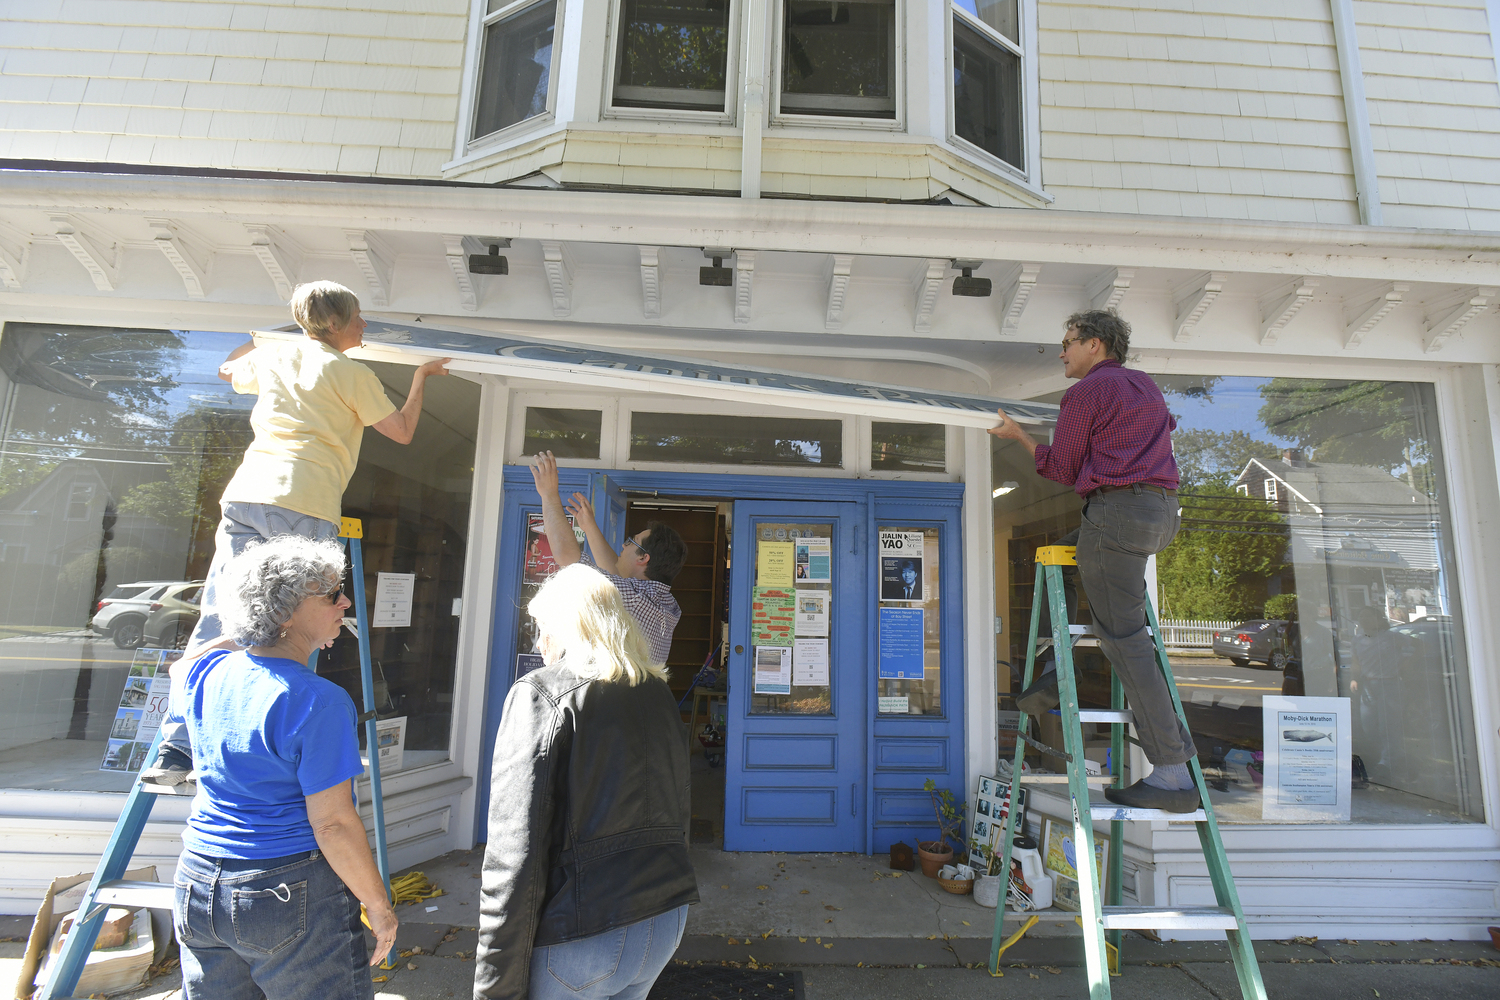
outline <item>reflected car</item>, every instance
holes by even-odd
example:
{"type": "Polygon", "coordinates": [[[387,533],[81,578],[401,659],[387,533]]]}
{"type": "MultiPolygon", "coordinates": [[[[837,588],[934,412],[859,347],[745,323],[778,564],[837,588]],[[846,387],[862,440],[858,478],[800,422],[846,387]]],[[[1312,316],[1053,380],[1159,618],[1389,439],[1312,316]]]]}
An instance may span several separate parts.
{"type": "Polygon", "coordinates": [[[145,644],[171,649],[185,648],[188,640],[197,624],[201,613],[200,603],[203,589],[203,581],[171,584],[149,605],[150,614],[143,627],[145,644]]]}
{"type": "Polygon", "coordinates": [[[111,638],[119,649],[132,649],[141,646],[145,640],[144,626],[151,612],[151,604],[170,587],[183,581],[156,580],[117,585],[105,598],[99,601],[90,622],[91,629],[95,632],[111,638]]]}
{"type": "Polygon", "coordinates": [[[1258,662],[1271,669],[1284,670],[1290,657],[1286,632],[1287,620],[1251,619],[1225,630],[1213,632],[1213,652],[1228,659],[1238,666],[1246,666],[1258,662]]]}

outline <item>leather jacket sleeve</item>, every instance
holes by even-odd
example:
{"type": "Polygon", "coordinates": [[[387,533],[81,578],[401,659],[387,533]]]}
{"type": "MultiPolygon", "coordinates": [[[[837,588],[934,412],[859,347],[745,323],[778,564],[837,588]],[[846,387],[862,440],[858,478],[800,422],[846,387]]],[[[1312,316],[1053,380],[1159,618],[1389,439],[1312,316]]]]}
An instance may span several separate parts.
{"type": "Polygon", "coordinates": [[[544,902],[552,859],[548,855],[565,757],[562,713],[547,695],[523,679],[512,686],[495,740],[488,826],[489,837],[484,857],[474,995],[477,1000],[525,1000],[529,992],[529,971],[539,915],[544,902]]]}

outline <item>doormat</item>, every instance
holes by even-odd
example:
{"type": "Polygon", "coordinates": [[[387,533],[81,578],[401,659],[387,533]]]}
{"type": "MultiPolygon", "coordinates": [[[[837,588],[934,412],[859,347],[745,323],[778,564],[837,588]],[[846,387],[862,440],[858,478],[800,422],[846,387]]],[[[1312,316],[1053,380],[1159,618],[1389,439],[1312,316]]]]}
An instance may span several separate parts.
{"type": "Polygon", "coordinates": [[[804,1000],[804,987],[802,973],[796,970],[759,970],[710,965],[687,965],[674,962],[665,967],[650,991],[648,1000],[775,1000],[804,1000]]]}

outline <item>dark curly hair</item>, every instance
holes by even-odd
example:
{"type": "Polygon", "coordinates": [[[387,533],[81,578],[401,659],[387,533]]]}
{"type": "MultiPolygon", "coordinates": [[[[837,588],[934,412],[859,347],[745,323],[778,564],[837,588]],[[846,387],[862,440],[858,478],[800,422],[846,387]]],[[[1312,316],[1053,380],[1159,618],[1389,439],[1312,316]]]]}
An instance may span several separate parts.
{"type": "Polygon", "coordinates": [[[670,585],[682,568],[687,553],[686,546],[678,532],[660,521],[653,520],[648,523],[649,534],[639,548],[651,557],[646,569],[646,578],[670,585]]]}
{"type": "Polygon", "coordinates": [[[1098,339],[1102,342],[1106,355],[1123,364],[1128,354],[1131,328],[1128,323],[1121,318],[1116,311],[1112,310],[1087,310],[1074,313],[1065,321],[1065,330],[1076,330],[1080,340],[1098,339]]]}

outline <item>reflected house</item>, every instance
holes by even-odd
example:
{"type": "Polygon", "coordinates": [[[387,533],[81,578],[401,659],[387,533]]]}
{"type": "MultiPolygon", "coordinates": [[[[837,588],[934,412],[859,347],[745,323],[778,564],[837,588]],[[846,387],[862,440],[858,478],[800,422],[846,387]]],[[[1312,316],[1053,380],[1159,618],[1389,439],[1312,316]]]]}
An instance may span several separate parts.
{"type": "Polygon", "coordinates": [[[177,532],[149,517],[118,512],[117,494],[160,474],[159,464],[136,452],[127,459],[91,451],[63,461],[31,487],[18,490],[0,499],[0,551],[6,570],[0,577],[0,621],[64,627],[85,627],[98,599],[115,585],[138,579],[166,578],[183,570],[182,544],[177,532]]]}

